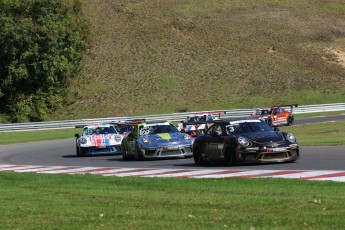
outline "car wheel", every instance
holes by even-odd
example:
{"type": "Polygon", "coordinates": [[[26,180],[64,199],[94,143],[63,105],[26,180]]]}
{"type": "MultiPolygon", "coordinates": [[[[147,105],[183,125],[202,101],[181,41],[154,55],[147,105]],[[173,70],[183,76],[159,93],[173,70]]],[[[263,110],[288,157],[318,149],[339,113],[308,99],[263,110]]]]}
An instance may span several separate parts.
{"type": "Polygon", "coordinates": [[[294,118],[291,116],[289,116],[287,125],[290,126],[294,123],[294,118]]]}
{"type": "Polygon", "coordinates": [[[272,118],[270,116],[267,120],[267,124],[271,126],[272,126],[272,118]]]}
{"type": "Polygon", "coordinates": [[[121,149],[122,151],[122,159],[127,160],[129,159],[128,153],[126,148],[125,145],[122,145],[121,149]]]}
{"type": "Polygon", "coordinates": [[[227,165],[235,165],[237,164],[236,151],[234,147],[233,147],[227,146],[229,147],[226,147],[225,153],[224,158],[225,156],[225,161],[227,165]]]}
{"type": "Polygon", "coordinates": [[[80,156],[80,151],[78,146],[76,146],[76,155],[79,156],[80,156]]]}
{"type": "Polygon", "coordinates": [[[80,147],[78,148],[77,149],[77,154],[80,158],[81,157],[88,155],[86,154],[89,153],[89,148],[84,148],[86,147],[82,148],[84,147],[80,147]]]}
{"type": "Polygon", "coordinates": [[[204,164],[205,162],[203,158],[202,153],[200,147],[196,147],[193,151],[193,156],[195,164],[199,166],[204,164]]]}
{"type": "Polygon", "coordinates": [[[144,160],[145,158],[139,148],[138,142],[137,144],[136,142],[135,152],[134,159],[137,160],[144,160]]]}

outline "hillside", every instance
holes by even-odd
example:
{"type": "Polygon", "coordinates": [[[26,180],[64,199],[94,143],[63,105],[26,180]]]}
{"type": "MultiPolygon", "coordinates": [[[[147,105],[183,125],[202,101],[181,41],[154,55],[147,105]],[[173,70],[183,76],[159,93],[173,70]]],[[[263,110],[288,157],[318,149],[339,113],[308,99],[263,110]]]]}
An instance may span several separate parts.
{"type": "Polygon", "coordinates": [[[91,29],[91,47],[83,62],[83,70],[81,75],[71,81],[64,107],[48,119],[68,119],[123,116],[191,111],[269,106],[273,104],[288,103],[311,104],[345,102],[345,4],[343,0],[314,1],[316,0],[255,1],[231,0],[171,0],[167,1],[147,0],[140,1],[84,0],[82,8],[84,15],[89,21],[91,29]]]}

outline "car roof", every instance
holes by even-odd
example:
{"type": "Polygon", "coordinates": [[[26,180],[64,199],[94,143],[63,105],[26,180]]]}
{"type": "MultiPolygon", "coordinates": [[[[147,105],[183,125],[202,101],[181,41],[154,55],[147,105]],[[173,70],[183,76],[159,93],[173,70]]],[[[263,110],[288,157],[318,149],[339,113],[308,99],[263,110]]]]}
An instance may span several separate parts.
{"type": "Polygon", "coordinates": [[[202,121],[204,122],[188,122],[185,124],[203,124],[207,123],[218,124],[227,124],[236,123],[253,122],[263,122],[259,119],[255,118],[242,117],[240,118],[226,119],[222,120],[202,121]]]}
{"type": "Polygon", "coordinates": [[[100,127],[109,127],[114,126],[112,124],[104,123],[96,123],[94,124],[86,125],[85,127],[89,128],[100,127]]]}
{"type": "Polygon", "coordinates": [[[170,123],[168,122],[163,121],[161,122],[147,122],[142,124],[145,126],[150,126],[165,125],[170,125],[170,123]]]}

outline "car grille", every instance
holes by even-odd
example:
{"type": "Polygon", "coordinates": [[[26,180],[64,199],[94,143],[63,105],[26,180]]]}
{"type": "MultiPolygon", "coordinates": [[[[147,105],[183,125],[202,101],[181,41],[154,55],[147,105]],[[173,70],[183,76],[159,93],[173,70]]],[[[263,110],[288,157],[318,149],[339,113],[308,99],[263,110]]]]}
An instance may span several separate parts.
{"type": "Polygon", "coordinates": [[[262,157],[263,160],[277,159],[282,158],[287,158],[288,156],[286,152],[276,152],[274,153],[265,153],[262,157]]]}
{"type": "Polygon", "coordinates": [[[163,151],[161,152],[161,156],[171,156],[176,155],[180,155],[183,153],[179,150],[169,150],[167,151],[163,151]]]}
{"type": "Polygon", "coordinates": [[[119,146],[111,146],[113,147],[97,148],[92,148],[91,152],[92,154],[103,153],[110,153],[119,152],[121,151],[121,147],[119,146]]]}
{"type": "Polygon", "coordinates": [[[191,147],[182,147],[184,148],[176,149],[165,149],[161,148],[155,149],[146,149],[145,152],[145,156],[150,157],[160,157],[169,156],[177,156],[181,155],[182,156],[189,153],[192,153],[192,151],[191,147]]]}

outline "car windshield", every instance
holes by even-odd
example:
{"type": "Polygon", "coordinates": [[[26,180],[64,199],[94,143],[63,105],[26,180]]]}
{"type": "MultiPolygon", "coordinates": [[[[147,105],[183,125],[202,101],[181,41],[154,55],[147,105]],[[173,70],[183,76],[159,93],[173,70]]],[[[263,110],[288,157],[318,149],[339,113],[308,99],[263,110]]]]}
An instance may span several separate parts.
{"type": "Polygon", "coordinates": [[[263,122],[249,122],[237,123],[231,124],[226,126],[226,131],[228,135],[235,134],[251,133],[254,132],[264,132],[273,131],[272,127],[270,126],[266,123],[262,121],[263,122]]]}
{"type": "Polygon", "coordinates": [[[202,121],[206,121],[206,116],[189,116],[191,117],[187,117],[185,120],[185,122],[189,122],[202,121]]]}
{"type": "Polygon", "coordinates": [[[264,109],[262,110],[257,110],[255,114],[256,115],[265,115],[269,114],[269,111],[264,109]]]}
{"type": "Polygon", "coordinates": [[[173,125],[151,125],[153,126],[148,126],[142,127],[142,129],[140,131],[140,135],[146,135],[162,133],[172,133],[179,132],[175,126],[173,125]]]}
{"type": "Polygon", "coordinates": [[[121,134],[125,133],[129,133],[133,132],[134,128],[133,129],[133,125],[121,125],[119,128],[119,133],[121,134]]]}
{"type": "Polygon", "coordinates": [[[102,134],[115,134],[117,133],[114,127],[112,126],[108,126],[110,127],[88,127],[88,128],[84,130],[84,135],[102,134]]]}

